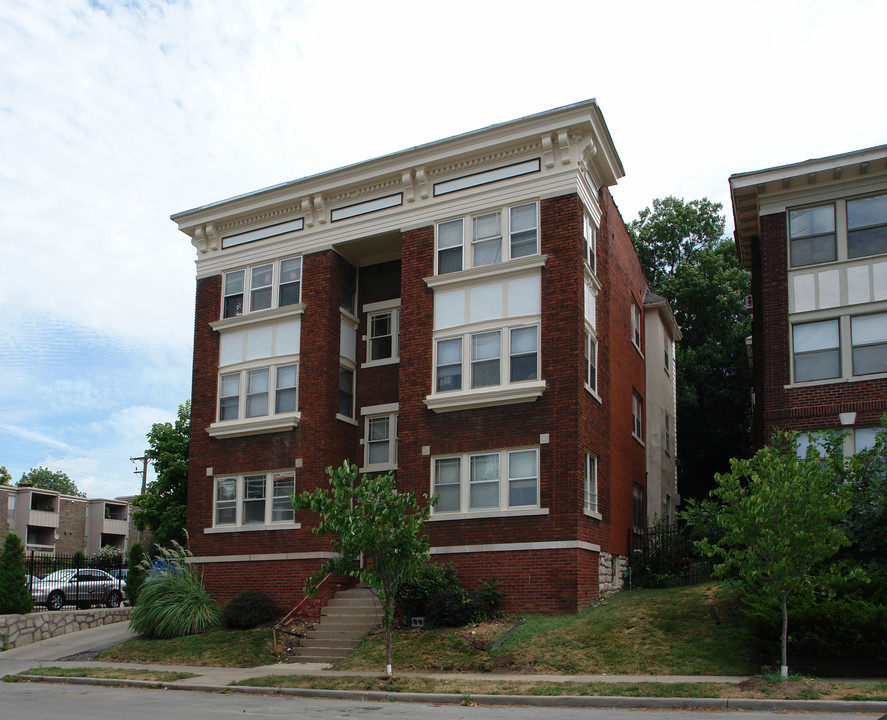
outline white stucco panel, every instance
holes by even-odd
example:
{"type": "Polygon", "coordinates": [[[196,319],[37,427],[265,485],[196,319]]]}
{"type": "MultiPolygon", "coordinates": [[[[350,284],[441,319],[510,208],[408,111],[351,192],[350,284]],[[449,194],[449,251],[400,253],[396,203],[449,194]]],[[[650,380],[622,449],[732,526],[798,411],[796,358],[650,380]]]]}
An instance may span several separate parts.
{"type": "Polygon", "coordinates": [[[887,262],[874,263],[872,267],[873,283],[873,300],[878,301],[887,299],[887,262]]]}
{"type": "Polygon", "coordinates": [[[870,301],[870,297],[871,291],[869,279],[869,270],[868,266],[847,267],[847,281],[848,303],[853,304],[865,303],[870,301]]]}
{"type": "Polygon", "coordinates": [[[503,314],[503,286],[500,282],[471,287],[469,293],[469,323],[501,318],[503,314]]]}
{"type": "Polygon", "coordinates": [[[826,271],[820,272],[818,276],[818,284],[819,308],[828,308],[837,307],[841,304],[840,299],[840,274],[839,270],[835,269],[826,271]]]}
{"type": "Polygon", "coordinates": [[[298,354],[300,351],[300,321],[280,323],[276,329],[275,355],[280,356],[298,354]]]}
{"type": "Polygon", "coordinates": [[[351,360],[356,363],[356,329],[343,319],[340,325],[340,355],[351,360]]]}
{"type": "Polygon", "coordinates": [[[243,346],[244,334],[241,330],[236,332],[224,333],[220,337],[220,353],[219,362],[220,366],[225,366],[241,362],[243,357],[243,346]]]}
{"type": "Polygon", "coordinates": [[[272,327],[269,326],[247,329],[247,335],[246,360],[250,360],[270,357],[272,354],[272,327]]]}
{"type": "Polygon", "coordinates": [[[440,292],[436,291],[434,299],[434,329],[438,330],[457,326],[465,324],[465,289],[456,289],[440,292]]]}
{"type": "Polygon", "coordinates": [[[790,311],[793,312],[803,312],[816,309],[815,288],[815,279],[813,274],[804,274],[802,275],[795,275],[793,279],[793,306],[790,311]]]}
{"type": "Polygon", "coordinates": [[[508,317],[516,317],[526,315],[537,315],[541,313],[541,274],[531,276],[515,278],[508,281],[508,317]]]}

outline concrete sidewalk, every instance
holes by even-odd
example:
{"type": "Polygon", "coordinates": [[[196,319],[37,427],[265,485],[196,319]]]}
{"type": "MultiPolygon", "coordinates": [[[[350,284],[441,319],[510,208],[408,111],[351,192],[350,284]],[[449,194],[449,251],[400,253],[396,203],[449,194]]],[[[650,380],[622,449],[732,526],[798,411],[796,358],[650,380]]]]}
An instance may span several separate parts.
{"type": "MultiPolygon", "coordinates": [[[[383,673],[376,671],[330,671],[327,665],[287,663],[249,668],[229,668],[175,665],[110,663],[102,662],[101,667],[134,668],[193,673],[195,677],[169,682],[111,680],[80,678],[45,678],[46,681],[79,684],[145,687],[212,692],[231,692],[281,694],[361,700],[460,704],[465,698],[460,694],[421,694],[327,690],[230,687],[231,683],[269,675],[303,675],[380,677],[383,673]]],[[[498,704],[638,708],[680,708],[830,712],[853,712],[876,716],[887,714],[887,702],[796,701],[745,699],[590,697],[489,695],[472,695],[471,700],[481,704],[498,704]]],[[[0,653],[0,677],[42,666],[81,667],[89,663],[93,654],[133,637],[126,623],[119,623],[56,637],[0,653]]],[[[738,683],[748,678],[741,676],[560,675],[475,673],[403,673],[399,677],[422,677],[453,681],[464,679],[541,682],[668,683],[738,683]]]]}

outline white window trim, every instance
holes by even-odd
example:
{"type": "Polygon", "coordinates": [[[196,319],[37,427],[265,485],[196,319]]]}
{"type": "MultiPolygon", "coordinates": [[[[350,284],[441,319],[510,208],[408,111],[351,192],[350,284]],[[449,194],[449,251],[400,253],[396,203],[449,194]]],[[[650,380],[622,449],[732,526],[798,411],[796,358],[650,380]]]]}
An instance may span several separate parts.
{"type": "Polygon", "coordinates": [[[275,359],[274,363],[268,364],[267,360],[236,364],[219,369],[217,380],[216,403],[216,421],[206,429],[210,437],[221,438],[255,435],[290,430],[298,425],[301,419],[298,401],[300,380],[299,374],[299,356],[285,356],[275,359]],[[268,415],[245,418],[247,387],[247,377],[250,370],[268,369],[269,378],[268,397],[268,415]],[[296,364],[297,369],[296,394],[296,411],[278,413],[274,412],[277,388],[277,368],[296,364]],[[240,374],[239,389],[238,415],[237,419],[219,420],[219,408],[221,396],[221,376],[240,374]]]}
{"type": "Polygon", "coordinates": [[[400,313],[401,303],[400,299],[365,304],[362,309],[366,316],[366,333],[362,338],[366,346],[366,360],[361,364],[361,368],[374,367],[399,363],[400,329],[400,313]],[[372,340],[372,318],[378,314],[391,313],[392,317],[392,357],[371,360],[372,340]]]}
{"type": "Polygon", "coordinates": [[[337,377],[336,411],[335,415],[336,419],[357,426],[358,422],[356,418],[356,402],[357,390],[356,385],[357,375],[356,368],[351,361],[344,357],[340,356],[337,377]],[[338,383],[338,376],[342,369],[350,371],[352,379],[351,388],[351,414],[347,416],[342,414],[338,411],[339,405],[339,399],[338,394],[340,389],[338,383]]]}
{"type": "Polygon", "coordinates": [[[209,323],[210,327],[219,333],[232,328],[239,328],[245,325],[273,324],[277,321],[289,318],[293,316],[301,316],[304,312],[306,306],[302,303],[251,313],[215,321],[209,323]]]}
{"type": "Polygon", "coordinates": [[[523,446],[486,450],[480,450],[463,453],[450,453],[431,456],[429,469],[430,481],[430,493],[435,494],[435,461],[456,458],[460,458],[460,511],[440,511],[435,507],[431,509],[430,520],[470,519],[535,515],[548,515],[548,508],[541,508],[541,462],[539,446],[523,446]],[[499,454],[499,507],[470,510],[470,460],[472,456],[492,455],[499,454]],[[529,505],[509,507],[508,503],[509,497],[509,453],[534,450],[536,457],[536,506],[529,505]]]}
{"type": "Polygon", "coordinates": [[[599,403],[603,403],[597,389],[600,371],[599,364],[599,342],[595,330],[590,324],[586,322],[585,327],[585,334],[583,340],[584,345],[583,350],[583,363],[586,364],[589,354],[589,343],[593,343],[594,347],[593,359],[595,371],[595,385],[591,386],[586,380],[587,372],[584,368],[583,375],[583,383],[585,390],[595,398],[599,403]]]}
{"type": "Polygon", "coordinates": [[[586,451],[585,456],[583,487],[583,514],[601,521],[603,517],[600,511],[598,473],[599,458],[596,454],[586,451]],[[590,507],[588,502],[589,494],[589,482],[593,479],[595,494],[595,499],[594,508],[590,507]],[[593,478],[590,478],[589,470],[591,458],[594,460],[593,466],[594,468],[593,478]]]}
{"type": "Polygon", "coordinates": [[[643,353],[641,345],[643,341],[643,336],[641,327],[642,321],[642,314],[639,305],[633,296],[631,299],[631,342],[639,354],[643,357],[643,353]]]}
{"type": "Polygon", "coordinates": [[[453,275],[471,270],[483,269],[531,257],[538,257],[541,250],[541,214],[538,200],[521,201],[460,216],[451,217],[435,222],[434,257],[434,275],[442,277],[453,275]],[[497,262],[488,264],[475,266],[473,262],[473,252],[474,248],[473,235],[473,219],[497,212],[500,213],[500,224],[501,260],[497,262]],[[536,252],[529,255],[511,259],[511,209],[531,204],[535,205],[536,252]],[[438,229],[440,225],[458,220],[462,220],[462,259],[461,270],[440,274],[438,265],[439,261],[438,229]]]}
{"type": "Polygon", "coordinates": [[[292,475],[295,482],[296,474],[294,469],[249,473],[216,475],[213,480],[212,487],[213,498],[212,517],[212,526],[204,529],[204,534],[211,534],[235,532],[245,532],[275,530],[300,529],[302,525],[294,520],[278,521],[272,521],[273,499],[273,480],[276,475],[292,475]],[[263,475],[265,479],[265,522],[257,523],[243,524],[244,482],[246,478],[256,478],[263,475]],[[235,523],[217,525],[218,482],[232,479],[236,481],[235,523]]]}
{"type": "Polygon", "coordinates": [[[633,438],[639,442],[644,447],[644,443],[643,434],[645,430],[644,403],[644,398],[636,390],[632,390],[632,428],[631,433],[633,438]],[[640,426],[640,434],[638,434],[637,429],[638,423],[640,426]]]}
{"type": "Polygon", "coordinates": [[[584,261],[586,269],[596,276],[597,243],[598,229],[588,212],[583,212],[583,245],[584,261]],[[594,262],[591,262],[590,256],[594,256],[594,262]]]}
{"type": "Polygon", "coordinates": [[[302,303],[304,276],[304,255],[294,255],[288,257],[256,263],[246,266],[227,269],[222,272],[221,305],[219,315],[220,320],[230,321],[257,314],[269,313],[281,309],[288,309],[298,306],[304,307],[302,303]],[[299,303],[283,306],[279,306],[281,263],[296,258],[302,259],[299,282],[300,286],[299,303]],[[252,269],[272,264],[271,301],[271,307],[257,310],[251,310],[252,276],[252,269]],[[228,296],[225,294],[227,275],[236,272],[244,272],[242,295],[242,314],[229,317],[224,317],[225,301],[228,296]]]}

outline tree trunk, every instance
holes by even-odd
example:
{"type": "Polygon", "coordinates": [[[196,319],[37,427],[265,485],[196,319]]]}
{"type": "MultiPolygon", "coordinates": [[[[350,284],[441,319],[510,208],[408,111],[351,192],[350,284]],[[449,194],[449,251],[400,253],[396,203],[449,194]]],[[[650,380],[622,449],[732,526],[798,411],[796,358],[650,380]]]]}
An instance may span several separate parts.
{"type": "Polygon", "coordinates": [[[787,601],[787,595],[783,594],[781,599],[782,619],[781,654],[781,663],[780,676],[782,680],[788,680],[787,650],[787,632],[788,624],[787,601]]]}
{"type": "Polygon", "coordinates": [[[391,653],[392,623],[393,618],[386,616],[386,674],[390,677],[392,674],[391,653]]]}

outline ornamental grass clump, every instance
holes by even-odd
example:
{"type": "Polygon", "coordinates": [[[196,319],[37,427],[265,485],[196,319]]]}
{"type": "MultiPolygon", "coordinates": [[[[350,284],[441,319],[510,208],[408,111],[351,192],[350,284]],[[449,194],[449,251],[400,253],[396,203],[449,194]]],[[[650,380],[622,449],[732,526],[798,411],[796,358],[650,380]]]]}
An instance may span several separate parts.
{"type": "Polygon", "coordinates": [[[145,639],[166,639],[202,633],[218,629],[221,624],[221,613],[217,603],[206,590],[199,574],[193,565],[186,564],[185,559],[190,553],[173,540],[171,549],[160,549],[163,560],[160,568],[149,570],[147,580],[142,587],[130,621],[131,629],[145,639]]]}

